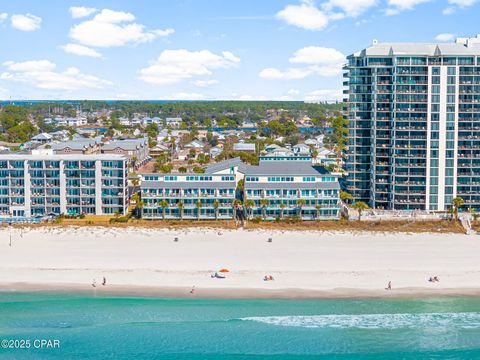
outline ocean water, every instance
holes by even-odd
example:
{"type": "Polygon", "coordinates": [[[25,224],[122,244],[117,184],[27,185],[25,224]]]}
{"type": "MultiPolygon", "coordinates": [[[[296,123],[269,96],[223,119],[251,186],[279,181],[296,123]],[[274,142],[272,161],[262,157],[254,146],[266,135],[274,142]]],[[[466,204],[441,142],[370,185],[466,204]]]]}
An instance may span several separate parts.
{"type": "Polygon", "coordinates": [[[263,300],[173,299],[102,297],[33,293],[5,293],[0,293],[0,340],[30,340],[30,348],[0,348],[0,359],[260,359],[480,359],[480,298],[439,298],[408,300],[263,300]],[[42,348],[36,340],[58,341],[59,348],[42,348]]]}

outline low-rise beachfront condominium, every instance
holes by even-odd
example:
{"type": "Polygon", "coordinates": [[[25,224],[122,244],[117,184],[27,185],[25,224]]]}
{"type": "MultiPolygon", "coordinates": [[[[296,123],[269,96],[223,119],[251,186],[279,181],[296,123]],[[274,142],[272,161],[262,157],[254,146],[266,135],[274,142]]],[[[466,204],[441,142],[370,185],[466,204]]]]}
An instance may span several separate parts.
{"type": "Polygon", "coordinates": [[[98,215],[119,213],[126,214],[128,202],[127,193],[127,160],[124,156],[110,155],[46,155],[10,154],[0,156],[0,216],[26,217],[24,218],[53,214],[58,215],[63,214],[67,215],[92,214],[98,215]]]}
{"type": "Polygon", "coordinates": [[[310,161],[260,161],[259,166],[244,166],[245,177],[244,186],[244,202],[249,217],[262,217],[270,220],[288,217],[298,217],[305,220],[339,219],[339,195],[340,187],[337,177],[327,172],[321,167],[313,167],[310,161]]]}
{"type": "Polygon", "coordinates": [[[236,186],[235,175],[225,174],[185,174],[176,173],[172,174],[144,174],[141,186],[141,195],[143,203],[142,217],[146,219],[230,219],[234,217],[234,205],[236,186]]]}
{"type": "Polygon", "coordinates": [[[480,210],[480,37],[472,38],[457,39],[455,43],[378,43],[349,56],[345,74],[348,98],[349,141],[347,170],[348,174],[347,186],[356,201],[364,201],[376,208],[406,210],[442,211],[448,209],[456,196],[465,199],[465,207],[480,210]]]}

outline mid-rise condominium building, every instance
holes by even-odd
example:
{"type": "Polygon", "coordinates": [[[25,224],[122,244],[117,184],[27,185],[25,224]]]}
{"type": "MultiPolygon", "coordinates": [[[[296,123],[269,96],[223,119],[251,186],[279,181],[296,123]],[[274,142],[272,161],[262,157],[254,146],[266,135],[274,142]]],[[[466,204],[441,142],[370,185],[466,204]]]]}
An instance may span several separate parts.
{"type": "Polygon", "coordinates": [[[146,219],[230,219],[236,217],[262,218],[272,220],[289,217],[298,217],[305,220],[339,219],[339,183],[337,177],[320,168],[313,167],[311,161],[261,160],[258,166],[245,165],[238,157],[205,167],[205,174],[142,174],[141,194],[143,202],[142,217],[146,219]],[[243,187],[239,186],[243,181],[243,187]]]}
{"type": "Polygon", "coordinates": [[[119,213],[125,214],[128,206],[127,181],[127,160],[124,156],[112,155],[63,155],[40,154],[36,155],[24,154],[1,154],[0,159],[0,217],[17,217],[26,218],[38,216],[66,214],[70,215],[91,214],[98,215],[119,213]]]}
{"type": "Polygon", "coordinates": [[[170,174],[142,174],[141,195],[143,203],[142,216],[145,219],[230,219],[234,217],[234,206],[236,183],[234,174],[197,174],[174,173],[170,174]]]}
{"type": "Polygon", "coordinates": [[[356,201],[364,201],[376,208],[407,210],[443,211],[450,207],[454,197],[462,197],[465,201],[465,208],[480,209],[480,35],[475,38],[461,38],[452,43],[379,43],[375,41],[371,46],[349,56],[345,73],[348,98],[349,141],[347,170],[348,174],[347,186],[356,201]]]}
{"type": "Polygon", "coordinates": [[[322,220],[339,218],[339,193],[340,187],[337,177],[327,172],[321,167],[313,167],[311,161],[285,161],[261,160],[258,166],[244,166],[245,179],[244,184],[244,203],[249,212],[249,216],[265,218],[271,220],[289,217],[297,217],[303,220],[322,220]]]}

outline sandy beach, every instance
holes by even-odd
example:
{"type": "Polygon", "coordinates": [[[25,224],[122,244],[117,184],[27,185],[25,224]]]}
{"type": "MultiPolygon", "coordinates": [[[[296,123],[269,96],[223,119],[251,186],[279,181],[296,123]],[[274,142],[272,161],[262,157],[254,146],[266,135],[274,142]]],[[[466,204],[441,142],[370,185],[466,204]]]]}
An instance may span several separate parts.
{"type": "Polygon", "coordinates": [[[11,232],[6,228],[0,229],[0,291],[77,291],[95,294],[116,294],[141,296],[271,298],[375,297],[458,295],[480,295],[480,271],[478,259],[480,252],[480,236],[456,234],[425,234],[322,232],[310,231],[220,230],[197,228],[188,229],[102,228],[16,228],[11,231],[12,246],[9,246],[11,232]],[[222,268],[230,269],[225,279],[212,278],[211,274],[222,268]],[[433,283],[427,281],[430,276],[438,276],[441,281],[433,283]],[[274,281],[263,281],[264,275],[273,275],[274,281]],[[383,289],[392,280],[393,291],[383,289]],[[108,282],[106,286],[100,285],[104,276],[108,282]],[[189,293],[194,285],[196,291],[189,293]]]}

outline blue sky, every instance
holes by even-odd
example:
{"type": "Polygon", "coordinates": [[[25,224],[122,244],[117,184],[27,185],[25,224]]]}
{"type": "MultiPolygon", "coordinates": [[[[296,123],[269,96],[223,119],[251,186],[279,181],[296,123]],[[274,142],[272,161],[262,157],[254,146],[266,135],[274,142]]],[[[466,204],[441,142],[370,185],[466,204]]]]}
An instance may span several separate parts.
{"type": "Polygon", "coordinates": [[[480,0],[195,0],[117,0],[113,1],[17,0],[0,2],[0,99],[215,99],[332,100],[341,97],[342,80],[341,71],[344,56],[369,45],[374,38],[380,41],[419,41],[424,42],[451,41],[456,36],[475,36],[479,31],[480,0]]]}

